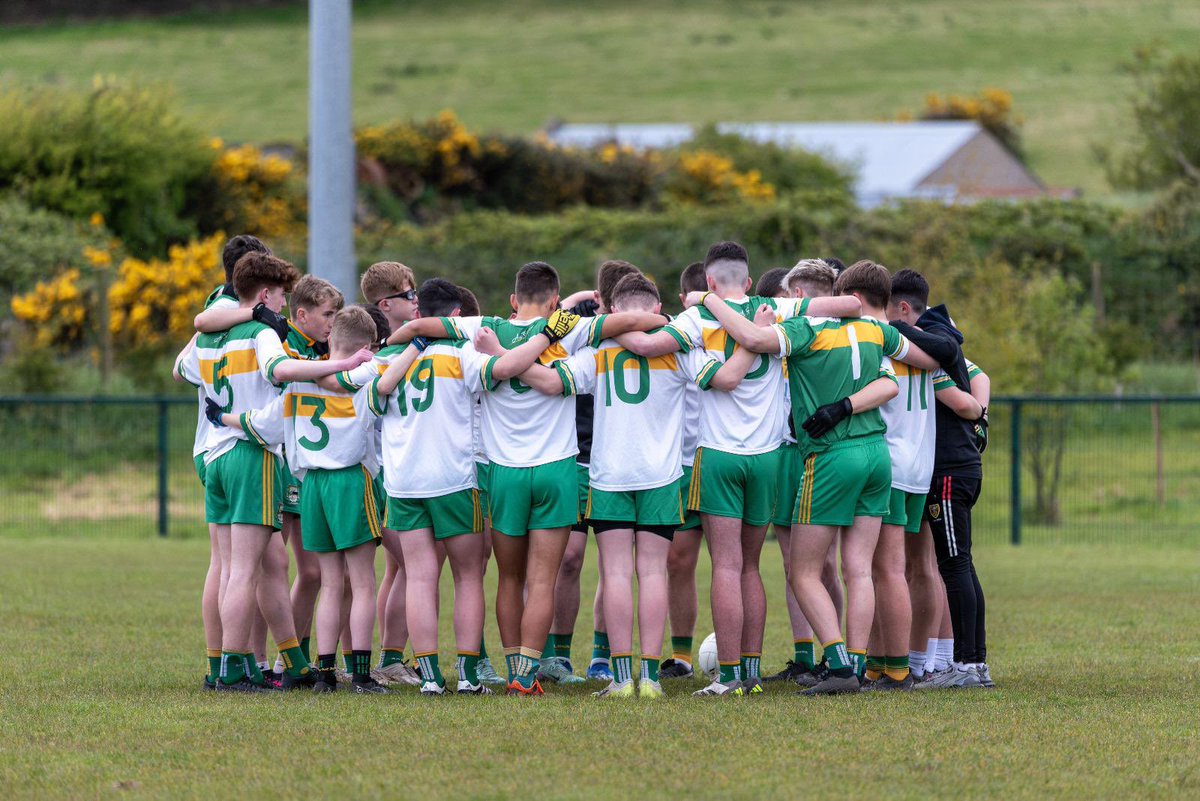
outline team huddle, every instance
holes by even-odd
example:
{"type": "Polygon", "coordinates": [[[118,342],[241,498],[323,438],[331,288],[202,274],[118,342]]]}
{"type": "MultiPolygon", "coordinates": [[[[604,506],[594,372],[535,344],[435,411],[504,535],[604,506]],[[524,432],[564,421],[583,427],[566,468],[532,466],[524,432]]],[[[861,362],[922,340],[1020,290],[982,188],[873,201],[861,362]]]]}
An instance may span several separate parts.
{"type": "Polygon", "coordinates": [[[983,596],[971,557],[971,508],[979,495],[989,379],[962,355],[962,337],[943,306],[928,307],[929,285],[917,272],[812,258],[762,275],[752,296],[748,252],[735,242],[719,242],[681,274],[681,315],[663,316],[657,285],[627,261],[604,262],[595,288],[561,299],[558,273],[545,262],[528,262],[516,274],[511,316],[482,316],[471,290],[437,277],[418,285],[411,269],[394,261],[374,264],[361,277],[365,306],[349,305],[329,282],[300,274],[253,236],[237,236],[224,246],[225,278],[196,319],[197,334],[175,360],[175,378],[197,386],[200,406],[193,454],[204,492],[212,551],[202,604],[209,669],[203,686],[220,691],[337,690],[341,680],[358,693],[388,693],[388,685],[409,684],[427,696],[449,693],[438,650],[439,578],[447,560],[453,577],[456,692],[487,695],[499,684],[511,695],[542,695],[544,683],[607,682],[597,698],[662,697],[664,680],[693,677],[697,560],[702,542],[709,548],[716,661],[699,696],[759,695],[765,681],[794,681],[804,694],[992,686],[986,656],[983,596]],[[793,656],[777,675],[761,674],[767,601],[758,565],[769,526],[783,551],[793,656]],[[599,554],[593,651],[584,679],[569,661],[579,601],[579,568],[590,529],[599,554]],[[484,575],[495,556],[495,609],[508,678],[493,669],[484,640],[484,575]],[[379,544],[387,567],[377,588],[375,562],[379,544]],[[268,630],[279,650],[274,666],[266,658],[268,630]],[[669,620],[672,654],[660,653],[669,620]],[[382,653],[371,658],[377,620],[382,653]],[[297,576],[289,588],[289,547],[297,576]],[[640,646],[635,672],[634,617],[640,646]]]}

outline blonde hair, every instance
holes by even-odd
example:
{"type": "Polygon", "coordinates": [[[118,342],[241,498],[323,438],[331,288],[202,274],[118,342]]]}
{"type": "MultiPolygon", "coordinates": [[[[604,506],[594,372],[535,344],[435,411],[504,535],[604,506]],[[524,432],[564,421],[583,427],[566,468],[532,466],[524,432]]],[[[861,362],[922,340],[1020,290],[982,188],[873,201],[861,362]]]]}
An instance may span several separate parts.
{"type": "Polygon", "coordinates": [[[416,288],[414,272],[401,262],[383,261],[371,265],[363,274],[360,281],[360,292],[368,303],[377,304],[381,300],[395,294],[416,288]]]}
{"type": "Polygon", "coordinates": [[[825,295],[831,295],[837,275],[835,269],[822,259],[802,259],[784,277],[783,284],[789,291],[794,293],[796,286],[822,290],[825,295]]]}
{"type": "Polygon", "coordinates": [[[377,339],[377,326],[375,321],[365,308],[356,304],[342,309],[335,315],[332,325],[330,339],[335,341],[339,349],[355,351],[368,346],[377,339]]]}
{"type": "Polygon", "coordinates": [[[293,310],[302,308],[308,310],[316,308],[333,299],[335,309],[341,309],[344,304],[344,298],[339,290],[329,282],[309,274],[302,277],[296,284],[291,293],[290,305],[293,310]]]}

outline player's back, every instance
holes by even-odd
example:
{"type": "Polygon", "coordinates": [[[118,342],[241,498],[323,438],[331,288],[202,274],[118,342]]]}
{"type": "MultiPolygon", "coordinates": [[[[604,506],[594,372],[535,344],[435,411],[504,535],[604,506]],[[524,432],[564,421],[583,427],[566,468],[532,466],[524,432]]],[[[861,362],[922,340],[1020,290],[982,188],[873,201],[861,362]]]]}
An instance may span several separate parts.
{"type": "Polygon", "coordinates": [[[313,382],[297,382],[288,385],[282,400],[287,461],[298,478],[311,469],[335,470],[363,464],[373,476],[379,470],[373,436],[375,419],[383,410],[371,384],[355,393],[325,389],[313,382]]]}
{"type": "MultiPolygon", "coordinates": [[[[237,325],[227,331],[201,335],[196,339],[195,356],[206,396],[218,404],[225,413],[239,414],[266,407],[279,396],[279,388],[270,380],[274,369],[286,358],[277,333],[264,324],[252,321],[237,325]]],[[[240,429],[228,427],[214,427],[208,434],[208,463],[230,449],[238,439],[247,439],[240,429]]],[[[275,454],[280,452],[277,445],[270,448],[275,454]]]]}
{"type": "Polygon", "coordinates": [[[879,408],[886,428],[886,439],[892,464],[893,486],[906,492],[922,493],[927,491],[932,476],[936,441],[936,422],[933,373],[897,361],[885,360],[895,376],[899,390],[898,395],[879,408]]]}
{"type": "Polygon", "coordinates": [[[384,485],[388,495],[399,498],[433,497],[473,487],[475,482],[473,427],[473,417],[476,397],[491,380],[490,370],[494,360],[480,354],[465,340],[442,339],[430,343],[408,370],[392,395],[380,401],[385,412],[383,430],[384,485]]]}

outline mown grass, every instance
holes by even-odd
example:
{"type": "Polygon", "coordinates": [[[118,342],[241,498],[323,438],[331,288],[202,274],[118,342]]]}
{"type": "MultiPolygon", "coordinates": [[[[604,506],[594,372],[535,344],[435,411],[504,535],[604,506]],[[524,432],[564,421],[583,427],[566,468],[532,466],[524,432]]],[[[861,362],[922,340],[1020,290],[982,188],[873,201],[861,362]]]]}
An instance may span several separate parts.
{"type": "MultiPolygon", "coordinates": [[[[600,703],[581,691],[552,690],[541,700],[494,698],[425,699],[408,690],[385,697],[215,697],[196,689],[204,661],[197,598],[207,553],[204,542],[38,538],[2,541],[0,641],[8,646],[10,666],[0,690],[6,736],[0,742],[0,784],[7,798],[141,797],[210,798],[216,793],[276,797],[414,794],[476,798],[516,797],[612,798],[667,794],[673,797],[794,797],[803,786],[859,796],[1057,798],[1105,797],[1178,798],[1200,793],[1200,772],[1195,765],[1196,649],[1186,634],[1200,628],[1200,559],[1195,550],[1094,547],[980,548],[977,559],[988,599],[990,656],[999,690],[808,701],[776,687],[764,697],[713,703],[688,698],[690,686],[670,685],[663,703],[600,703]]],[[[763,560],[770,601],[765,666],[774,669],[789,655],[778,553],[769,547],[763,560]]],[[[590,614],[580,615],[574,651],[577,664],[588,658],[590,614]]],[[[583,583],[585,599],[594,587],[594,553],[590,550],[583,583]]],[[[451,656],[448,620],[443,625],[442,654],[451,656]]],[[[707,600],[707,565],[699,570],[702,598],[707,600]]],[[[698,635],[711,629],[704,601],[698,635]]],[[[443,613],[450,613],[450,597],[443,586],[443,613]]]]}
{"type": "MultiPolygon", "coordinates": [[[[472,127],[530,132],[555,117],[572,121],[867,120],[892,118],[903,109],[919,109],[927,92],[968,94],[992,85],[1012,91],[1025,128],[1031,164],[1049,184],[1107,192],[1103,171],[1092,158],[1092,143],[1122,135],[1130,124],[1122,105],[1133,84],[1119,67],[1140,46],[1188,49],[1200,31],[1200,6],[1155,0],[1133,4],[1116,0],[1021,0],[1004,4],[947,0],[783,3],[777,0],[586,4],[519,0],[501,5],[461,0],[447,3],[356,3],[354,35],[355,119],[360,123],[429,116],[444,108],[454,108],[472,127]]],[[[0,78],[84,84],[98,73],[172,82],[184,103],[210,132],[238,140],[301,140],[306,129],[307,18],[303,8],[147,20],[63,25],[0,31],[0,78]]]]}

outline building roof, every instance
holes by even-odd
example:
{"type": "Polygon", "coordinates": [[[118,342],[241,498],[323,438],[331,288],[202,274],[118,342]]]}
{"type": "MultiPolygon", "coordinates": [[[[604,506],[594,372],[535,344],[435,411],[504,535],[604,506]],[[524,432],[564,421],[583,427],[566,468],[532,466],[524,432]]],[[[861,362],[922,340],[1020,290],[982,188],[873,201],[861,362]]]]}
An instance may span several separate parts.
{"type": "MultiPolygon", "coordinates": [[[[969,142],[979,135],[991,136],[975,121],[940,121],[932,122],[804,123],[724,123],[716,126],[721,133],[736,133],[751,140],[801,148],[853,168],[856,172],[855,193],[860,203],[870,206],[892,197],[927,197],[953,199],[957,193],[953,186],[921,186],[922,182],[969,142]]],[[[693,127],[686,124],[652,124],[584,125],[566,124],[550,132],[550,139],[563,145],[588,146],[611,141],[640,149],[673,147],[691,139],[693,127]]]]}

